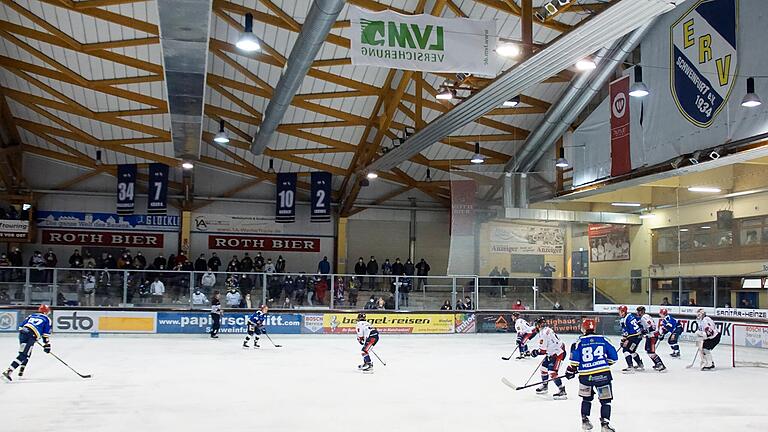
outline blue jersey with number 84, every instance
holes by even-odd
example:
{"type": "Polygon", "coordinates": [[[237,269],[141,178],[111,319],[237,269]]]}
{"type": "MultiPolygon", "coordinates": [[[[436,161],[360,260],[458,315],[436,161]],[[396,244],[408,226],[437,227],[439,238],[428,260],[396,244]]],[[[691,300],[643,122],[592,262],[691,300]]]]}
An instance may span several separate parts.
{"type": "Polygon", "coordinates": [[[596,335],[586,335],[580,337],[578,341],[573,344],[571,348],[570,364],[578,369],[579,375],[589,375],[609,371],[612,364],[618,360],[618,355],[616,350],[604,336],[596,335]]]}

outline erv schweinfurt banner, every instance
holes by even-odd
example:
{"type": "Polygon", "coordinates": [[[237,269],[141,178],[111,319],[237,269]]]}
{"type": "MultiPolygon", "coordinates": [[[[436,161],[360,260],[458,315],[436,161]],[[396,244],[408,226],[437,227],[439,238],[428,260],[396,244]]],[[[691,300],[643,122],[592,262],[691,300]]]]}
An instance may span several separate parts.
{"type": "Polygon", "coordinates": [[[497,70],[491,53],[495,48],[497,39],[495,22],[464,19],[449,19],[426,15],[403,15],[390,11],[372,12],[351,6],[349,15],[352,27],[352,44],[351,57],[353,65],[364,65],[411,70],[437,72],[460,72],[486,76],[495,76],[497,70]]]}

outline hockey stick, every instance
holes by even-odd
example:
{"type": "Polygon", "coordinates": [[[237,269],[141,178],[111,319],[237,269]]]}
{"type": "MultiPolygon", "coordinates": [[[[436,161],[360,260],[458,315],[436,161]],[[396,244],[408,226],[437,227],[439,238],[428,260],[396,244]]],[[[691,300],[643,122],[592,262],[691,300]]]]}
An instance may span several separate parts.
{"type": "Polygon", "coordinates": [[[273,341],[270,337],[266,332],[262,333],[267,337],[268,340],[272,343],[274,347],[278,348],[282,347],[282,345],[276,344],[273,341]]]}
{"type": "Polygon", "coordinates": [[[563,379],[563,377],[559,377],[547,379],[547,380],[521,386],[517,386],[509,381],[506,377],[503,377],[501,381],[507,386],[516,390],[520,390],[536,386],[542,384],[546,384],[557,379],[563,379]]]}
{"type": "Polygon", "coordinates": [[[693,359],[690,364],[686,366],[686,369],[690,369],[693,368],[697,358],[700,352],[702,351],[703,347],[703,343],[704,342],[701,341],[697,342],[697,344],[698,348],[695,354],[693,359]]]}
{"type": "MultiPolygon", "coordinates": [[[[80,373],[70,366],[59,357],[55,354],[52,352],[47,353],[49,354],[55,358],[75,373],[82,378],[90,378],[93,376],[89,374],[82,374],[80,373]]],[[[37,344],[44,347],[45,346],[38,341],[37,340],[37,344]]]]}
{"type": "Polygon", "coordinates": [[[518,350],[519,348],[519,344],[515,349],[508,357],[503,357],[502,355],[501,359],[506,361],[510,360],[518,350]]]}
{"type": "Polygon", "coordinates": [[[374,355],[382,364],[382,365],[386,366],[386,364],[375,352],[372,348],[373,347],[369,348],[369,351],[374,354],[374,355]]]}

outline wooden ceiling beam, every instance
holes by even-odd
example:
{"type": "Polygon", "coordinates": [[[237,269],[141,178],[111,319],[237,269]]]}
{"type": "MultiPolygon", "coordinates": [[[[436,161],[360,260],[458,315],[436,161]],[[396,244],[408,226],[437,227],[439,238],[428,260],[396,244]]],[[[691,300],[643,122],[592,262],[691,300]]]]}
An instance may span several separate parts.
{"type": "MultiPolygon", "coordinates": [[[[256,178],[249,179],[234,187],[226,191],[219,196],[221,198],[230,198],[234,196],[239,193],[251,188],[263,182],[265,179],[256,177],[256,178]]],[[[201,201],[194,204],[192,210],[197,211],[212,204],[217,201],[211,200],[209,201],[201,201]]]]}
{"type": "Polygon", "coordinates": [[[65,190],[73,186],[91,178],[104,173],[104,167],[98,167],[93,169],[71,179],[62,182],[52,187],[51,189],[56,190],[65,190]]]}
{"type": "MultiPolygon", "coordinates": [[[[371,205],[380,205],[400,195],[409,191],[414,188],[412,185],[407,185],[400,188],[394,190],[383,195],[372,202],[371,205]]],[[[354,207],[349,211],[349,216],[352,216],[363,211],[367,209],[366,207],[354,207]]]]}
{"type": "Polygon", "coordinates": [[[142,32],[154,35],[159,35],[159,30],[158,26],[153,24],[106,10],[99,8],[102,6],[82,7],[78,7],[79,2],[70,2],[66,0],[39,0],[45,3],[71,10],[79,13],[106,21],[142,32]]]}

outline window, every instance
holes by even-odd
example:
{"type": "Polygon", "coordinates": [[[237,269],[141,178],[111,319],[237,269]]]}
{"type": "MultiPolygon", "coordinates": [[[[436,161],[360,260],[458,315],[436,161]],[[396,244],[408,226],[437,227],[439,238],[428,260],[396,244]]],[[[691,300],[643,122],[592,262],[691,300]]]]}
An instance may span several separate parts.
{"type": "Polygon", "coordinates": [[[764,219],[760,218],[761,219],[750,219],[741,221],[740,241],[742,245],[747,246],[760,244],[767,233],[763,232],[764,219]]]}
{"type": "Polygon", "coordinates": [[[678,248],[678,234],[677,229],[665,229],[659,231],[658,238],[658,252],[663,253],[677,252],[678,248]]]}

